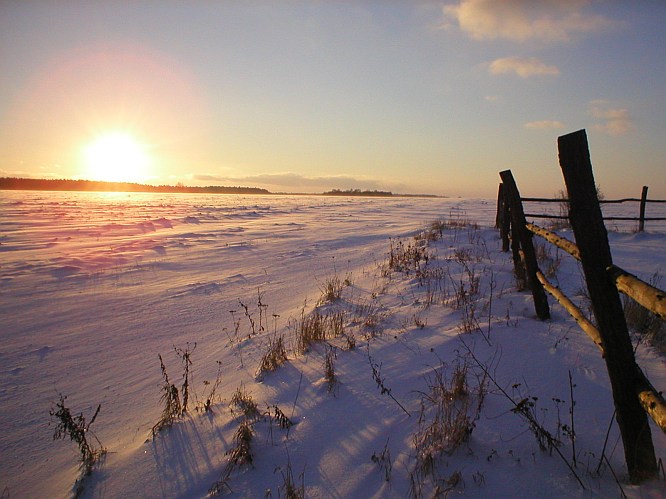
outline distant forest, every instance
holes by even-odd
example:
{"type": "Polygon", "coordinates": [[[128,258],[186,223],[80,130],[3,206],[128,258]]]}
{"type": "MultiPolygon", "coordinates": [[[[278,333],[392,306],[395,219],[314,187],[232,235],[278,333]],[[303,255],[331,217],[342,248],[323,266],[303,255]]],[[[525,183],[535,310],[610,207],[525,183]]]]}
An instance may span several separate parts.
{"type": "Polygon", "coordinates": [[[338,189],[334,189],[323,193],[323,195],[338,196],[369,196],[388,197],[393,196],[393,193],[389,191],[367,190],[354,189],[342,190],[338,189]]]}
{"type": "Polygon", "coordinates": [[[329,196],[358,196],[381,197],[410,197],[433,198],[440,197],[436,195],[422,194],[395,194],[389,191],[370,190],[350,189],[345,190],[333,189],[333,190],[322,193],[322,195],[329,196]]]}
{"type": "Polygon", "coordinates": [[[163,185],[155,186],[142,184],[121,182],[108,182],[84,180],[50,179],[38,179],[1,177],[0,182],[0,189],[7,190],[33,190],[56,191],[84,191],[107,192],[150,192],[173,193],[210,193],[233,194],[271,194],[268,190],[260,188],[244,187],[211,186],[201,187],[192,187],[181,185],[163,185]]]}
{"type": "MultiPolygon", "coordinates": [[[[0,190],[25,190],[114,192],[180,193],[244,194],[284,194],[282,193],[274,193],[262,188],[250,187],[216,186],[193,187],[180,184],[175,185],[160,185],[156,186],[136,183],[62,179],[41,179],[6,177],[0,177],[0,190]]],[[[339,189],[335,189],[320,194],[326,196],[358,196],[381,197],[439,197],[434,195],[420,194],[395,194],[389,191],[350,189],[343,190],[339,189]]]]}

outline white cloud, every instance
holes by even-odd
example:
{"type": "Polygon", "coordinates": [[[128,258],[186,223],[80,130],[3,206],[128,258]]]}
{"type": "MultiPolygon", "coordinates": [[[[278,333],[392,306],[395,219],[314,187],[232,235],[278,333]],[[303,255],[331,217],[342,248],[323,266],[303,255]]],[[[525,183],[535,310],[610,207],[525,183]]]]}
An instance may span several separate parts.
{"type": "Polygon", "coordinates": [[[460,0],[459,4],[442,7],[445,18],[456,22],[460,29],[474,39],[479,40],[505,39],[521,42],[529,40],[558,41],[570,41],[574,33],[587,33],[600,31],[614,25],[613,21],[603,16],[585,13],[584,9],[591,2],[587,0],[460,0]]]}
{"type": "Polygon", "coordinates": [[[550,66],[545,64],[535,57],[529,58],[507,57],[497,59],[490,63],[489,68],[490,73],[495,75],[509,73],[514,73],[523,78],[527,78],[531,76],[540,75],[559,75],[559,69],[555,66],[550,66]]]}
{"type": "Polygon", "coordinates": [[[565,127],[565,126],[562,122],[554,120],[543,120],[541,121],[537,121],[529,122],[524,125],[526,129],[535,129],[539,130],[546,129],[561,129],[565,127]]]}
{"type": "Polygon", "coordinates": [[[628,110],[615,104],[605,100],[595,100],[590,102],[589,107],[589,112],[592,117],[601,122],[593,125],[592,129],[611,136],[617,136],[624,135],[630,132],[634,129],[634,125],[628,110]]]}

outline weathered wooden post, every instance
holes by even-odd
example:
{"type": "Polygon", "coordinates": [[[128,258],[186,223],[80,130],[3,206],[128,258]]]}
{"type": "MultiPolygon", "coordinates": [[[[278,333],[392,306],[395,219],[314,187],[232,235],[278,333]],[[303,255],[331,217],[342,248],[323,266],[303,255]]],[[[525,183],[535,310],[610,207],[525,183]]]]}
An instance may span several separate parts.
{"type": "Polygon", "coordinates": [[[645,216],[645,211],[646,207],[647,199],[648,186],[643,186],[642,191],[640,205],[639,223],[638,232],[644,232],[645,216]]]}
{"type": "Polygon", "coordinates": [[[503,183],[500,183],[501,188],[500,191],[502,197],[501,216],[501,224],[500,231],[502,242],[502,252],[509,252],[509,243],[510,245],[509,237],[511,222],[510,208],[507,196],[506,190],[503,183]]]}
{"type": "MultiPolygon", "coordinates": [[[[511,213],[512,239],[512,246],[517,240],[522,248],[525,261],[525,269],[527,284],[532,293],[536,313],[539,319],[546,320],[550,318],[550,313],[546,294],[541,283],[537,277],[538,268],[535,251],[532,242],[532,233],[527,230],[526,225],[526,221],[522,204],[517,186],[510,170],[500,172],[511,213]]],[[[516,261],[515,246],[514,249],[514,263],[517,269],[516,261]]]]}
{"type": "Polygon", "coordinates": [[[631,482],[635,484],[656,477],[658,471],[648,419],[636,395],[636,388],[642,378],[640,368],[636,363],[619,295],[608,270],[612,263],[608,238],[597,196],[585,129],[558,138],[559,161],[567,188],[570,207],[569,217],[580,253],[582,266],[590,296],[592,307],[601,336],[616,410],[616,415],[622,438],[626,462],[631,482]]]}
{"type": "MultiPolygon", "coordinates": [[[[527,281],[525,267],[521,250],[520,238],[518,234],[519,229],[517,225],[510,221],[509,226],[510,231],[506,230],[510,240],[510,246],[512,253],[512,258],[514,265],[514,273],[516,278],[518,291],[523,291],[527,286],[527,281]]],[[[509,209],[509,219],[512,217],[510,207],[509,209]]],[[[508,196],[506,206],[509,206],[508,196]]]]}
{"type": "Polygon", "coordinates": [[[495,228],[501,229],[502,206],[503,204],[503,185],[501,182],[498,187],[497,206],[495,225],[495,228]]]}

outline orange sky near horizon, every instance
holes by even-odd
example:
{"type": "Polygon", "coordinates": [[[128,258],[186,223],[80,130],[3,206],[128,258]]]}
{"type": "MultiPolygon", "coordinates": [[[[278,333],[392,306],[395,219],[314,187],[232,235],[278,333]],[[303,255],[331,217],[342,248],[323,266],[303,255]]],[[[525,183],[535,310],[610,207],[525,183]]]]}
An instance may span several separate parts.
{"type": "MultiPolygon", "coordinates": [[[[48,167],[62,169],[65,177],[98,180],[122,180],[112,173],[97,176],[91,170],[86,149],[102,136],[121,133],[131,137],[143,148],[153,164],[159,164],[159,171],[147,168],[139,175],[128,175],[124,180],[145,183],[154,183],[179,174],[175,167],[196,158],[198,151],[203,151],[209,125],[201,90],[197,88],[196,79],[176,61],[164,55],[135,44],[119,43],[105,43],[95,46],[83,47],[48,61],[25,87],[11,111],[8,121],[15,124],[15,129],[29,129],[44,141],[40,148],[30,150],[48,177],[55,174],[48,167]],[[61,149],[67,151],[59,164],[48,165],[50,149],[61,149]],[[186,126],[193,121],[199,123],[196,129],[186,126]]],[[[14,142],[16,149],[24,146],[22,140],[14,142]]]]}

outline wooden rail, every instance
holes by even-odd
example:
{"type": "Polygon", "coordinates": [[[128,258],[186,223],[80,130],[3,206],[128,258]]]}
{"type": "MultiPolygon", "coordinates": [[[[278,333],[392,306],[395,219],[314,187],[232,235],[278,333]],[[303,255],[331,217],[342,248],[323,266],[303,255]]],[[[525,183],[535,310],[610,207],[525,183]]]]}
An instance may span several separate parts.
{"type": "MultiPolygon", "coordinates": [[[[643,185],[641,198],[627,198],[608,200],[597,200],[601,204],[616,204],[628,202],[639,202],[639,217],[604,216],[602,220],[613,221],[638,221],[638,231],[643,233],[646,221],[666,221],[666,217],[645,217],[646,207],[647,203],[666,203],[666,200],[652,199],[647,199],[648,187],[643,185]]],[[[520,201],[527,202],[558,203],[568,204],[570,199],[562,198],[546,198],[522,197],[520,201]]],[[[553,219],[568,220],[570,216],[564,215],[560,215],[525,213],[525,217],[544,219],[553,219]]]]}
{"type": "MultiPolygon", "coordinates": [[[[666,400],[652,385],[636,362],[619,293],[623,293],[662,319],[666,318],[666,293],[614,265],[612,259],[594,180],[585,130],[581,130],[558,138],[558,148],[560,164],[567,188],[568,199],[547,200],[539,198],[521,198],[510,170],[500,172],[502,183],[499,192],[496,225],[500,230],[503,250],[508,251],[510,241],[516,275],[524,275],[534,298],[537,315],[542,319],[549,317],[548,303],[542,300],[541,294],[549,293],[566,309],[602,352],[610,379],[616,413],[624,448],[624,452],[631,483],[637,483],[657,477],[657,463],[647,416],[666,434],[666,400]],[[591,323],[566,295],[548,281],[538,268],[531,238],[535,234],[560,248],[581,262],[597,326],[591,323]],[[526,221],[521,201],[569,202],[569,216],[528,215],[535,218],[569,218],[577,243],[526,221]]],[[[647,199],[647,187],[643,187],[641,200],[640,218],[607,217],[606,220],[639,220],[639,230],[644,230],[645,210],[647,199]]],[[[625,202],[626,199],[608,202],[625,202]]]]}
{"type": "MultiPolygon", "coordinates": [[[[655,314],[662,320],[666,320],[666,293],[663,291],[645,282],[634,275],[612,264],[607,271],[612,277],[616,287],[619,291],[628,296],[645,308],[655,314]]],[[[533,224],[527,223],[526,227],[529,231],[543,238],[554,245],[563,250],[578,260],[581,260],[580,252],[578,248],[574,243],[563,237],[553,232],[533,224]]]]}

